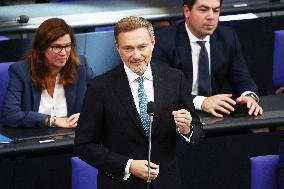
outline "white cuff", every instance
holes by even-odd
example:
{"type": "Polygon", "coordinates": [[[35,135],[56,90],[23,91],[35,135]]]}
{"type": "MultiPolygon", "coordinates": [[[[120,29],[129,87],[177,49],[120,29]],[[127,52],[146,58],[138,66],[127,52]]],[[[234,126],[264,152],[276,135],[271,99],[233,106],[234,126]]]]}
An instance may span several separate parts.
{"type": "Polygon", "coordinates": [[[200,110],[202,110],[201,107],[203,103],[206,98],[205,96],[196,96],[193,100],[193,102],[195,109],[200,110]]]}
{"type": "Polygon", "coordinates": [[[257,98],[257,102],[259,102],[260,101],[258,95],[251,91],[246,91],[242,93],[241,96],[245,96],[251,93],[255,95],[257,98]]]}
{"type": "Polygon", "coordinates": [[[193,134],[193,126],[191,126],[191,132],[189,136],[185,136],[181,133],[179,128],[177,128],[178,133],[187,141],[185,142],[190,142],[191,140],[191,138],[193,134]]]}
{"type": "Polygon", "coordinates": [[[125,169],[123,180],[127,180],[129,178],[131,174],[129,170],[130,168],[131,162],[132,164],[133,159],[129,159],[127,162],[125,169]]]}

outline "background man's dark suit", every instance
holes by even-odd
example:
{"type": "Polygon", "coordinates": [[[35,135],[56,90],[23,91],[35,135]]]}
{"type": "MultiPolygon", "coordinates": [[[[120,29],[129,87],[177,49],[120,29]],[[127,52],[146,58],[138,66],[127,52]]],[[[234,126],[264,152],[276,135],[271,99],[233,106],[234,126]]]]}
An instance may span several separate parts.
{"type": "MultiPolygon", "coordinates": [[[[125,182],[123,178],[126,164],[129,158],[140,160],[147,160],[148,148],[148,140],[144,133],[138,113],[136,109],[126,74],[122,64],[113,70],[105,74],[94,79],[90,87],[87,91],[76,134],[75,143],[75,153],[84,160],[95,167],[99,168],[98,183],[98,188],[103,189],[146,189],[146,181],[138,178],[133,175],[125,182]]],[[[155,108],[155,113],[152,130],[152,151],[151,162],[156,163],[160,165],[160,171],[158,176],[152,183],[152,188],[157,189],[169,189],[178,188],[177,185],[180,181],[177,165],[175,148],[176,142],[176,138],[182,136],[176,135],[176,128],[172,114],[172,111],[184,108],[191,112],[194,128],[192,142],[196,142],[202,134],[202,126],[199,121],[199,119],[194,112],[191,98],[183,87],[183,74],[179,71],[164,65],[152,64],[155,108]]]]}
{"type": "MultiPolygon", "coordinates": [[[[218,26],[214,33],[213,33],[210,38],[211,73],[212,75],[211,82],[213,94],[216,94],[229,91],[222,91],[224,85],[224,81],[228,81],[235,95],[239,96],[246,91],[250,91],[258,93],[257,87],[250,75],[240,47],[239,42],[235,33],[230,27],[218,26]]],[[[158,62],[167,63],[173,67],[180,69],[183,71],[188,80],[190,92],[192,88],[192,61],[190,41],[186,30],[184,22],[177,25],[165,28],[156,31],[155,36],[157,37],[152,59],[158,62]]]]}

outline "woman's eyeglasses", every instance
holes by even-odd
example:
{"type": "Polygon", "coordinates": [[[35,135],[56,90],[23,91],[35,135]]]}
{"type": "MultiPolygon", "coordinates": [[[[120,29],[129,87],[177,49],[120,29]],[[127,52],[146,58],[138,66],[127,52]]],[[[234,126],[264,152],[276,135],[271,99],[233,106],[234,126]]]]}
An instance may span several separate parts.
{"type": "Polygon", "coordinates": [[[51,45],[50,47],[52,51],[53,52],[58,54],[62,52],[63,49],[65,49],[65,52],[69,53],[71,51],[72,47],[72,46],[73,45],[69,44],[65,46],[57,45],[51,45]]]}

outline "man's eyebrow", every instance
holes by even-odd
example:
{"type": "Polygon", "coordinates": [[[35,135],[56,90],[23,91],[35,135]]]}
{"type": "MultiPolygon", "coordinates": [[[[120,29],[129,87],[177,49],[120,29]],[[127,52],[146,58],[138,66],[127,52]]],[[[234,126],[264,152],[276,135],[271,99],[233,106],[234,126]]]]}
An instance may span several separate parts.
{"type": "Polygon", "coordinates": [[[220,9],[220,6],[215,7],[211,7],[204,5],[200,5],[199,8],[203,8],[210,9],[210,8],[215,9],[220,9]]]}

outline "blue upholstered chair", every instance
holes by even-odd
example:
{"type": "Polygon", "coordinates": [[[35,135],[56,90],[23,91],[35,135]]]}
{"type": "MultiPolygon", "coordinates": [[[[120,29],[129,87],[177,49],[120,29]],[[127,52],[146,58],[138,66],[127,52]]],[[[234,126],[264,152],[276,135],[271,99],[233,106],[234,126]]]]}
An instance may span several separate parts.
{"type": "Polygon", "coordinates": [[[0,63],[0,124],[2,121],[2,113],[3,103],[7,88],[9,79],[8,70],[9,66],[13,63],[15,62],[2,62],[4,63],[0,63]]]}
{"type": "Polygon", "coordinates": [[[100,32],[109,31],[113,31],[114,30],[114,26],[100,26],[95,28],[95,32],[100,32]]]}
{"type": "Polygon", "coordinates": [[[274,47],[274,54],[273,71],[273,85],[276,89],[280,87],[284,86],[284,30],[276,30],[278,31],[274,31],[275,36],[274,47]]]}
{"type": "Polygon", "coordinates": [[[113,68],[117,65],[121,63],[121,60],[119,55],[115,47],[115,44],[114,35],[113,31],[103,31],[101,32],[95,32],[76,34],[75,38],[76,36],[77,49],[79,53],[85,55],[86,58],[89,64],[92,68],[97,76],[113,68]]]}
{"type": "Polygon", "coordinates": [[[97,169],[88,164],[77,157],[73,157],[71,158],[72,168],[72,189],[96,189],[97,187],[97,169]]]}
{"type": "Polygon", "coordinates": [[[278,169],[278,178],[277,176],[278,180],[277,181],[278,185],[278,189],[284,189],[284,142],[282,142],[279,149],[279,154],[278,169]]]}
{"type": "Polygon", "coordinates": [[[31,46],[31,40],[30,38],[26,38],[24,39],[13,39],[0,41],[0,62],[15,62],[20,60],[23,59],[29,50],[31,46]]]}
{"type": "Polygon", "coordinates": [[[0,35],[0,41],[8,40],[11,39],[7,36],[4,36],[0,35]]]}
{"type": "Polygon", "coordinates": [[[251,189],[276,189],[277,187],[277,173],[278,167],[279,155],[266,155],[262,156],[259,156],[250,158],[251,170],[251,189]]]}
{"type": "Polygon", "coordinates": [[[93,69],[97,76],[113,68],[117,65],[121,63],[121,60],[119,55],[115,47],[115,43],[113,31],[105,31],[103,32],[96,32],[86,33],[86,37],[85,54],[87,60],[89,64],[93,69]]]}

